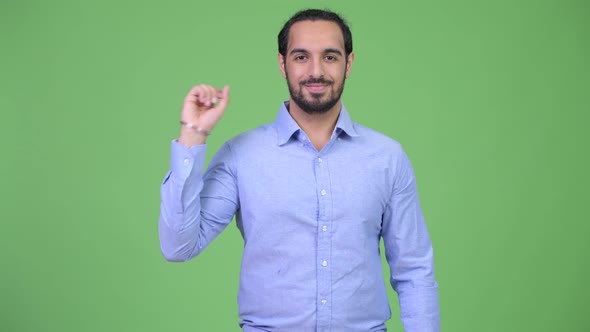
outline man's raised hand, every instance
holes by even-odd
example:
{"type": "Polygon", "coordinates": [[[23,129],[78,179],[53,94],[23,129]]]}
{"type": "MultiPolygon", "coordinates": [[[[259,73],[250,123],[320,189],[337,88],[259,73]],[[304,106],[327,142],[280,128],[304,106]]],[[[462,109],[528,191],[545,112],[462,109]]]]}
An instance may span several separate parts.
{"type": "Polygon", "coordinates": [[[224,113],[229,101],[229,85],[220,90],[210,85],[204,84],[200,84],[191,89],[185,98],[182,109],[181,116],[181,121],[186,124],[182,126],[179,142],[180,143],[189,147],[198,144],[205,144],[207,133],[212,131],[224,113]]]}

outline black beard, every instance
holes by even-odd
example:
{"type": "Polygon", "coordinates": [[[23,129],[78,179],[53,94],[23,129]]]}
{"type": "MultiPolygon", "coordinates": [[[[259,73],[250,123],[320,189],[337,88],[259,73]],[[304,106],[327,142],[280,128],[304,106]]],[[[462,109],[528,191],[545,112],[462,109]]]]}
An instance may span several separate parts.
{"type": "Polygon", "coordinates": [[[332,89],[334,85],[334,82],[325,80],[322,78],[312,78],[299,82],[299,90],[297,91],[289,83],[288,74],[286,73],[288,87],[291,98],[298,107],[309,114],[322,114],[327,112],[335,106],[339,101],[344,88],[344,85],[346,78],[343,79],[342,85],[336,92],[331,89],[327,92],[333,97],[325,101],[321,101],[322,94],[311,94],[312,98],[311,100],[304,99],[303,90],[303,85],[316,83],[328,85],[332,89]]]}

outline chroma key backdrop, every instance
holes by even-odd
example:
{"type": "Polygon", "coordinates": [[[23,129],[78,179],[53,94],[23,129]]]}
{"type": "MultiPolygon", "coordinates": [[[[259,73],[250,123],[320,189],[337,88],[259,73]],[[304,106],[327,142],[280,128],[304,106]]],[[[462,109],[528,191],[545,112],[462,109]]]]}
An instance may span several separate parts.
{"type": "MultiPolygon", "coordinates": [[[[243,242],[234,222],[199,257],[182,264],[166,262],[160,254],[157,230],[160,185],[169,166],[170,142],[178,136],[180,107],[187,91],[195,84],[231,85],[231,102],[224,117],[208,140],[208,158],[230,137],[274,120],[281,101],[288,99],[288,89],[278,69],[276,36],[284,21],[298,10],[311,7],[332,9],[346,17],[352,28],[356,58],[342,98],[353,120],[386,134],[402,143],[415,168],[421,202],[435,250],[436,277],[440,286],[441,330],[452,332],[521,332],[590,331],[589,299],[590,223],[589,211],[590,3],[583,0],[311,1],[142,1],[6,0],[0,2],[0,196],[0,332],[197,331],[239,331],[236,298],[243,242]]],[[[396,295],[387,284],[392,312],[389,331],[402,331],[396,295]]]]}

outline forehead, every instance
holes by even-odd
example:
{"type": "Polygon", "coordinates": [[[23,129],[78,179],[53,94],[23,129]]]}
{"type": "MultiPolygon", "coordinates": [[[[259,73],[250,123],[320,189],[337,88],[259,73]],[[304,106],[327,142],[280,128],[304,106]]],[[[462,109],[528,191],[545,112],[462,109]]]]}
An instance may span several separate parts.
{"type": "Polygon", "coordinates": [[[309,49],[317,47],[322,48],[336,48],[344,50],[344,40],[342,32],[338,24],[334,22],[318,20],[319,21],[304,21],[298,22],[292,25],[289,32],[288,43],[288,51],[295,48],[300,48],[309,49]]]}

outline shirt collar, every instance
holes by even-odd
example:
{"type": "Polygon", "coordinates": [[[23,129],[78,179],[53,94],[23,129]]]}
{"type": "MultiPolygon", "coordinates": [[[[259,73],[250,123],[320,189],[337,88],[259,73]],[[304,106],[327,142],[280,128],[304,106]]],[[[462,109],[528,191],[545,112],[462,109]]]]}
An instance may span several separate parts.
{"type": "MultiPolygon", "coordinates": [[[[287,143],[295,133],[301,130],[301,129],[292,117],[287,109],[288,101],[282,103],[275,121],[278,133],[278,145],[283,145],[287,143]]],[[[335,133],[338,134],[342,132],[349,136],[354,137],[359,136],[347,111],[343,104],[335,127],[335,133]]]]}

